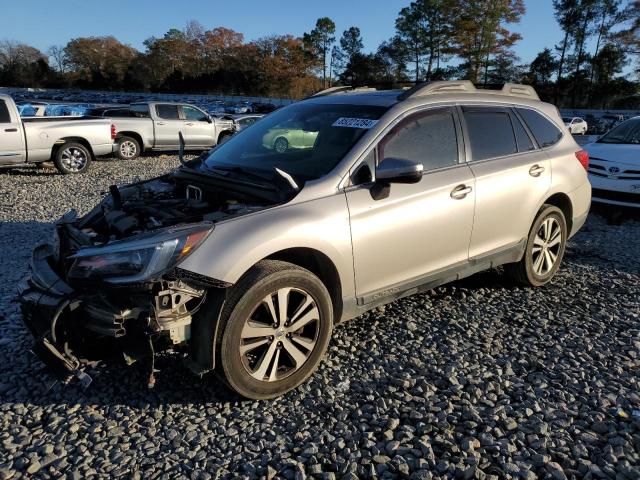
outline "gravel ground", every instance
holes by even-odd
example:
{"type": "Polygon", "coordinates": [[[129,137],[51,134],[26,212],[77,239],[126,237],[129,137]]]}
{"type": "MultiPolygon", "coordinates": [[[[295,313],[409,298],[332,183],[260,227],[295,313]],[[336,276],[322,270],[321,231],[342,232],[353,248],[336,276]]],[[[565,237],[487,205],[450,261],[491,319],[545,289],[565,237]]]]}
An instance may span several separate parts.
{"type": "Polygon", "coordinates": [[[85,213],[111,184],[154,176],[178,165],[175,156],[147,157],[129,162],[97,161],[86,175],[64,177],[49,169],[26,169],[0,172],[0,243],[2,247],[0,298],[0,479],[13,478],[239,478],[369,478],[373,477],[450,478],[640,478],[640,410],[640,351],[640,222],[636,216],[609,226],[600,215],[591,215],[585,228],[571,241],[561,271],[550,286],[537,290],[512,287],[496,270],[392,304],[336,328],[327,358],[309,382],[282,398],[265,402],[240,401],[210,377],[198,382],[168,355],[159,359],[161,371],[155,390],[147,391],[144,366],[121,369],[109,366],[96,371],[90,388],[52,386],[29,350],[31,341],[13,301],[16,284],[26,273],[29,254],[35,243],[50,231],[52,222],[71,207],[85,213]]]}

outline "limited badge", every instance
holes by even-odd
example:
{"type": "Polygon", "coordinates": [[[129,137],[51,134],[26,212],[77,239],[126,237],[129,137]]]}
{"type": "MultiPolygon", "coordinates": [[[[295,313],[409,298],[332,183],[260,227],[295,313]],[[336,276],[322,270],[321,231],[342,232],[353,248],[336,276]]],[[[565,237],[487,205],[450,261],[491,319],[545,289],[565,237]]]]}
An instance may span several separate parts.
{"type": "Polygon", "coordinates": [[[339,117],[331,126],[338,127],[356,128],[363,129],[369,129],[373,127],[379,121],[370,119],[359,118],[339,117]]]}

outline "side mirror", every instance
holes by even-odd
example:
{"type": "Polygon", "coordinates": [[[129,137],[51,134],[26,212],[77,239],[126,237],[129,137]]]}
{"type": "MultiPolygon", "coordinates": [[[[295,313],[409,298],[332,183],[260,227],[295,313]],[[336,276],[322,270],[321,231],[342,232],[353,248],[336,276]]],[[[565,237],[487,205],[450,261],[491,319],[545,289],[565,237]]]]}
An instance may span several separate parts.
{"type": "Polygon", "coordinates": [[[213,124],[213,120],[211,116],[209,115],[208,114],[205,118],[206,122],[211,124],[212,122],[213,124]]]}
{"type": "Polygon", "coordinates": [[[423,171],[423,164],[411,160],[396,158],[385,158],[380,163],[376,169],[376,183],[401,183],[408,184],[417,183],[421,180],[423,171]]]}

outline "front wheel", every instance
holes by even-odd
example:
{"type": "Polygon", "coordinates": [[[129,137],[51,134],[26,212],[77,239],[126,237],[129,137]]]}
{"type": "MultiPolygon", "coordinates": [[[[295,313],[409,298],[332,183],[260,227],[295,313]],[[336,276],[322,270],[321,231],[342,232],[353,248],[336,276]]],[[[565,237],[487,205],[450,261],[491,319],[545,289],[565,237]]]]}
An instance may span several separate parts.
{"type": "Polygon", "coordinates": [[[332,332],[333,319],[331,298],[325,286],[317,277],[307,270],[292,264],[280,261],[260,261],[233,287],[220,318],[222,333],[218,350],[218,370],[229,387],[241,395],[253,399],[267,399],[281,395],[302,383],[315,371],[325,352],[332,332]]]}
{"type": "Polygon", "coordinates": [[[75,174],[84,172],[89,166],[91,162],[91,154],[87,148],[82,144],[69,142],[61,145],[54,154],[54,164],[60,173],[65,174],[75,174]]]}
{"type": "Polygon", "coordinates": [[[565,217],[562,211],[557,207],[545,204],[539,213],[534,222],[528,237],[524,255],[519,262],[505,265],[505,272],[518,283],[529,286],[541,286],[549,282],[558,270],[564,254],[567,237],[567,229],[565,217]]]}

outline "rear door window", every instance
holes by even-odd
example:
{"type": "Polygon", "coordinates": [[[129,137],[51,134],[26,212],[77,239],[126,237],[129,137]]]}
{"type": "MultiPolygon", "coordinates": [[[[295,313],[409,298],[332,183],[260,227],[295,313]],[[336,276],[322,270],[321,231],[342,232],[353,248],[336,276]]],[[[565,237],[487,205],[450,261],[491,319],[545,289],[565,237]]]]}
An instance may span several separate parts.
{"type": "Polygon", "coordinates": [[[517,108],[518,113],[520,114],[531,131],[540,147],[544,148],[556,144],[562,137],[563,133],[555,124],[536,111],[528,108],[517,108]]]}
{"type": "Polygon", "coordinates": [[[8,108],[5,101],[4,100],[0,100],[0,123],[10,123],[11,119],[8,108]]]}
{"type": "Polygon", "coordinates": [[[463,107],[463,114],[471,144],[472,160],[476,161],[505,156],[517,153],[518,148],[510,116],[508,109],[488,107],[463,107]]]}
{"type": "Polygon", "coordinates": [[[156,105],[156,111],[159,118],[166,119],[172,119],[178,120],[180,119],[177,105],[164,104],[156,105]]]}

